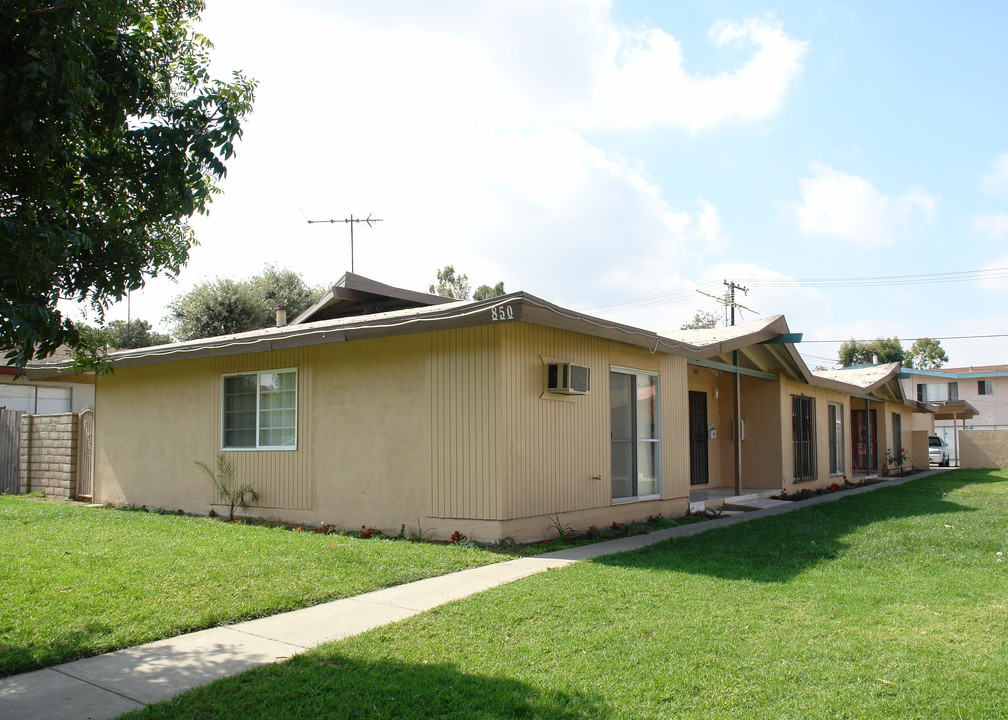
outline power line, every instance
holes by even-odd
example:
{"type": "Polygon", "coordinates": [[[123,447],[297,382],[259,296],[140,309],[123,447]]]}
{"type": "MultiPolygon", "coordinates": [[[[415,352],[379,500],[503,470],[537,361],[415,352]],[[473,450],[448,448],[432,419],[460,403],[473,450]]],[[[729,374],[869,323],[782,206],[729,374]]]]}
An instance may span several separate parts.
{"type": "Polygon", "coordinates": [[[991,279],[1008,278],[1008,268],[988,268],[990,269],[908,275],[874,276],[827,278],[777,278],[769,279],[763,278],[745,279],[751,286],[764,287],[861,287],[885,285],[908,285],[962,282],[991,279]]]}
{"type": "Polygon", "coordinates": [[[635,298],[586,307],[578,308],[580,312],[602,311],[619,312],[624,305],[626,309],[634,309],[664,304],[672,304],[684,301],[694,297],[694,291],[698,291],[702,288],[712,288],[719,284],[713,281],[679,290],[671,291],[635,298]]]}
{"type": "MultiPolygon", "coordinates": [[[[980,339],[1001,338],[1008,337],[1008,333],[998,334],[964,335],[958,336],[929,336],[902,338],[901,341],[913,342],[920,339],[947,340],[980,339]]],[[[852,338],[838,340],[817,340],[803,339],[801,344],[818,343],[842,343],[850,341],[852,338]]],[[[854,340],[854,342],[873,342],[876,338],[868,340],[854,340]]]]}
{"type": "MultiPolygon", "coordinates": [[[[970,282],[1008,278],[1008,267],[938,273],[828,278],[746,278],[738,280],[752,288],[801,288],[860,287],[939,284],[944,283],[970,282]]],[[[712,281],[683,289],[623,300],[578,309],[584,312],[601,311],[615,313],[683,302],[692,297],[692,292],[717,286],[716,282],[712,281]]]]}

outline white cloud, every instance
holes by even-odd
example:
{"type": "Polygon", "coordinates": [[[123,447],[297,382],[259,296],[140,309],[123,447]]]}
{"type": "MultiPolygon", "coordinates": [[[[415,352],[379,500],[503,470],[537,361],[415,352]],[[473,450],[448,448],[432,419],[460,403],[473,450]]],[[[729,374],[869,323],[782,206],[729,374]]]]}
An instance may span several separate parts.
{"type": "Polygon", "coordinates": [[[653,28],[632,32],[613,26],[610,30],[609,54],[596,84],[594,103],[588,110],[586,121],[613,127],[645,127],[653,125],[673,125],[695,132],[713,127],[730,119],[759,120],[772,114],[781,104],[787,91],[801,73],[807,43],[788,37],[778,23],[760,19],[750,19],[740,23],[717,22],[709,31],[709,40],[718,48],[733,45],[753,46],[756,50],[741,68],[708,77],[698,77],[688,73],[680,43],[665,31],[653,28]]]}
{"type": "Polygon", "coordinates": [[[997,196],[1008,193],[1008,153],[1002,153],[992,162],[991,171],[990,173],[981,177],[981,186],[987,193],[997,196]]]}
{"type": "Polygon", "coordinates": [[[866,179],[839,171],[819,163],[812,163],[813,176],[799,180],[803,201],[796,211],[799,228],[806,235],[830,236],[862,246],[887,245],[910,234],[915,228],[933,219],[938,201],[919,188],[910,188],[901,195],[894,197],[883,194],[866,179]]]}
{"type": "MultiPolygon", "coordinates": [[[[701,197],[666,199],[642,163],[606,151],[584,139],[585,129],[640,128],[663,124],[699,131],[730,119],[755,120],[774,112],[801,72],[805,46],[768,19],[718,24],[710,31],[711,42],[729,58],[743,56],[737,67],[709,77],[688,73],[678,41],[663,29],[621,27],[608,0],[553,2],[384,2],[349,4],[223,0],[208,5],[201,28],[214,42],[215,73],[222,76],[238,66],[259,80],[256,104],[224,186],[209,215],[193,221],[200,242],[176,285],[158,278],[133,295],[132,314],[158,323],[170,298],[207,276],[248,277],[272,262],[302,272],[311,284],[333,283],[350,265],[348,229],[345,224],[308,226],[302,211],[315,220],[374,214],[384,220],[373,228],[355,228],[355,271],[404,287],[425,289],[438,267],[451,262],[476,283],[504,280],[509,289],[525,289],[576,307],[666,290],[699,263],[717,254],[727,241],[717,207],[701,197]]],[[[126,316],[121,304],[110,317],[126,316]]]]}
{"type": "Polygon", "coordinates": [[[972,224],[973,230],[978,234],[983,235],[993,240],[1001,240],[1008,236],[1008,213],[995,213],[982,215],[975,217],[972,224]]]}

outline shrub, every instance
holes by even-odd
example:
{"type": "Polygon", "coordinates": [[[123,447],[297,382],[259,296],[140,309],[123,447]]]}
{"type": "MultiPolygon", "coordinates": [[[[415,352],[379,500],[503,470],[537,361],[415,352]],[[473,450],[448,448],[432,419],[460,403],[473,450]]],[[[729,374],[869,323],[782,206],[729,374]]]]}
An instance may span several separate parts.
{"type": "Polygon", "coordinates": [[[258,494],[253,488],[252,483],[240,484],[236,478],[236,470],[232,459],[222,453],[218,453],[216,465],[216,469],[212,470],[207,464],[201,461],[194,461],[204,472],[214,485],[217,491],[225,500],[229,506],[229,522],[234,520],[234,511],[236,506],[246,509],[250,501],[254,502],[258,500],[258,494]]]}

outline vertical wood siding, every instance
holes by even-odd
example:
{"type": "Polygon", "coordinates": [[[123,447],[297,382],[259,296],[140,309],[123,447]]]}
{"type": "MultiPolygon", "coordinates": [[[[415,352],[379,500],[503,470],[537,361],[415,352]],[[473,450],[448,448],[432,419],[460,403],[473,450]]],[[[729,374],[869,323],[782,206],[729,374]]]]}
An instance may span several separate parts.
{"type": "Polygon", "coordinates": [[[540,326],[518,323],[504,327],[505,338],[502,347],[502,390],[503,416],[506,420],[502,436],[504,451],[503,475],[506,506],[502,519],[512,519],[602,506],[610,503],[609,390],[609,363],[605,340],[540,326]],[[591,391],[586,396],[544,396],[547,370],[543,357],[590,367],[591,391]]]}
{"type": "Polygon", "coordinates": [[[497,519],[501,514],[500,461],[501,402],[500,359],[501,326],[483,326],[471,328],[431,332],[430,374],[431,402],[431,517],[497,519]]]}
{"type": "Polygon", "coordinates": [[[688,497],[688,423],[686,359],[659,354],[594,337],[520,322],[432,333],[431,369],[431,516],[505,520],[609,506],[611,502],[611,466],[609,372],[612,365],[661,373],[662,451],[662,497],[688,497]],[[579,396],[546,395],[546,359],[580,364],[591,368],[591,393],[579,396]]]}
{"type": "Polygon", "coordinates": [[[688,372],[686,358],[667,354],[661,356],[661,379],[663,470],[662,497],[667,499],[689,497],[689,421],[688,398],[688,372]]]}
{"type": "Polygon", "coordinates": [[[239,479],[252,479],[259,496],[256,507],[306,510],[312,508],[314,492],[311,471],[311,434],[310,429],[312,400],[310,364],[307,360],[311,348],[295,348],[264,353],[221,357],[215,358],[214,394],[214,431],[216,435],[216,449],[220,451],[221,443],[223,378],[225,374],[297,368],[297,450],[239,451],[225,451],[233,459],[239,479]]]}

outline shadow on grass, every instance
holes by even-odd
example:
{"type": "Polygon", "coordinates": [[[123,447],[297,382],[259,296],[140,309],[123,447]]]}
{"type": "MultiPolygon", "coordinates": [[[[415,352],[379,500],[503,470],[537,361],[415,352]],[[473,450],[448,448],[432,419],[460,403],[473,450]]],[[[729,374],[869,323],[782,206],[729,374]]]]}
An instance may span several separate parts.
{"type": "MultiPolygon", "coordinates": [[[[90,622],[82,627],[64,632],[44,639],[44,644],[15,645],[11,640],[7,639],[0,643],[0,678],[34,670],[79,658],[95,655],[95,639],[111,636],[112,630],[109,626],[96,622],[90,622]]],[[[5,635],[5,628],[0,625],[0,636],[5,635]]]]}
{"type": "Polygon", "coordinates": [[[542,690],[513,679],[469,674],[450,664],[416,664],[392,660],[368,660],[335,653],[313,652],[277,665],[266,666],[198,688],[163,703],[153,705],[123,717],[134,719],[171,718],[240,718],[246,720],[261,718],[336,718],[344,719],[390,718],[538,718],[560,720],[589,717],[606,718],[610,713],[600,701],[579,695],[542,690]]]}
{"type": "MultiPolygon", "coordinates": [[[[930,516],[944,516],[974,512],[973,508],[948,499],[947,494],[964,487],[1006,481],[1005,475],[996,471],[956,471],[920,478],[903,484],[850,495],[831,502],[815,502],[783,514],[757,518],[687,537],[675,538],[639,551],[598,558],[594,562],[605,565],[672,571],[767,583],[784,582],[817,565],[838,557],[849,545],[843,540],[856,530],[881,522],[930,516]]],[[[897,552],[922,541],[907,533],[896,533],[878,540],[880,554],[897,552]]],[[[920,551],[928,552],[924,542],[920,551]]]]}

